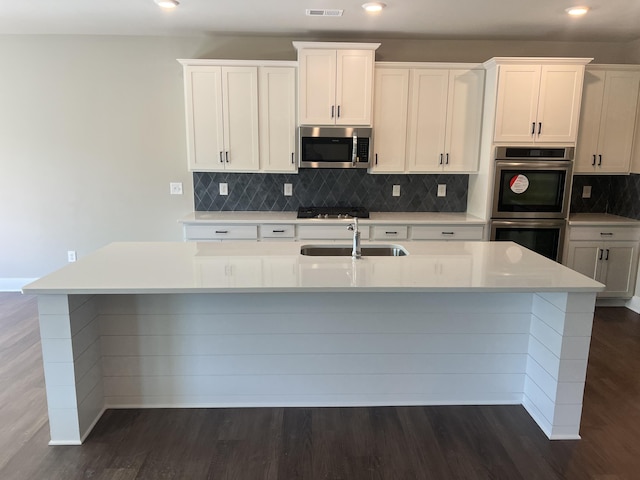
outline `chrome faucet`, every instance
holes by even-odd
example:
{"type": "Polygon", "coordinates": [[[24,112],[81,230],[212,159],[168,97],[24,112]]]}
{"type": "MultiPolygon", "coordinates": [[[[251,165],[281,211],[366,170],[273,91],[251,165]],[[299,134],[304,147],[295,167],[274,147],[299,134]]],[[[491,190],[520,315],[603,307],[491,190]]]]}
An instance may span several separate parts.
{"type": "Polygon", "coordinates": [[[352,259],[360,259],[362,255],[360,238],[361,234],[358,228],[358,217],[353,217],[354,223],[349,225],[348,228],[351,231],[353,231],[353,238],[352,259]]]}

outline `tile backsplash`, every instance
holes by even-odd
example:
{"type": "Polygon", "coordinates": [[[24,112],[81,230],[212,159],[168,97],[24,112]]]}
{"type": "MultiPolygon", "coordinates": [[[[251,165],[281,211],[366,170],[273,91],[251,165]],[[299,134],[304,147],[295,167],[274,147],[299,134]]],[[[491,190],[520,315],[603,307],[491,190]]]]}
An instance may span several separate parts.
{"type": "Polygon", "coordinates": [[[636,219],[640,219],[640,175],[636,174],[629,175],[589,176],[578,175],[574,177],[571,202],[571,213],[607,213],[636,219]],[[584,185],[592,186],[591,198],[587,199],[581,198],[584,185]]]}
{"type": "Polygon", "coordinates": [[[436,174],[427,175],[381,174],[369,174],[363,170],[335,169],[301,169],[298,174],[276,174],[208,172],[193,172],[195,211],[295,211],[301,206],[336,206],[341,205],[362,206],[372,211],[424,211],[465,212],[467,204],[468,175],[436,174]],[[446,184],[446,197],[437,197],[438,184],[446,184]],[[228,195],[219,195],[219,183],[228,183],[228,195]],[[284,183],[291,183],[293,188],[292,196],[284,196],[284,183]],[[400,197],[392,196],[393,185],[400,185],[400,197]]]}

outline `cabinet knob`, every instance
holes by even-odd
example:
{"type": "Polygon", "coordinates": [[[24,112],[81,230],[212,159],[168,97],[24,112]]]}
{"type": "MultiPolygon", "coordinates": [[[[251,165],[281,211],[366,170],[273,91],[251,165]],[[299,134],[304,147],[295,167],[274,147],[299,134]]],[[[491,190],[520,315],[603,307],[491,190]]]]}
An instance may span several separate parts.
{"type": "Polygon", "coordinates": [[[220,163],[224,163],[223,157],[223,153],[221,150],[219,153],[220,159],[220,163]]]}
{"type": "Polygon", "coordinates": [[[608,261],[609,260],[609,256],[610,250],[608,249],[606,249],[606,252],[605,261],[608,261]]]}
{"type": "Polygon", "coordinates": [[[542,134],[541,133],[542,122],[539,122],[538,125],[538,135],[542,134]]]}
{"type": "Polygon", "coordinates": [[[227,150],[225,153],[226,159],[226,163],[230,163],[229,157],[229,153],[227,150]]]}
{"type": "Polygon", "coordinates": [[[440,159],[439,164],[442,165],[443,165],[443,155],[441,152],[440,157],[440,159]]]}
{"type": "Polygon", "coordinates": [[[596,154],[593,154],[593,159],[592,166],[595,166],[596,164],[596,154]]]}
{"type": "Polygon", "coordinates": [[[599,255],[598,259],[601,260],[603,259],[603,249],[598,248],[599,255]]]}
{"type": "Polygon", "coordinates": [[[449,162],[449,153],[446,153],[446,163],[448,166],[449,162]]]}
{"type": "Polygon", "coordinates": [[[292,152],[291,157],[291,163],[294,164],[295,164],[295,152],[292,152]]]}
{"type": "Polygon", "coordinates": [[[339,104],[337,107],[337,117],[340,118],[341,114],[341,107],[339,104]]]}
{"type": "Polygon", "coordinates": [[[613,233],[611,232],[600,232],[600,235],[603,236],[613,236],[613,233]]]}
{"type": "Polygon", "coordinates": [[[598,155],[599,159],[598,164],[598,166],[601,166],[602,164],[602,155],[600,155],[602,154],[598,155]]]}
{"type": "Polygon", "coordinates": [[[335,112],[335,106],[332,105],[331,110],[331,117],[332,119],[336,116],[334,114],[335,112]]]}
{"type": "Polygon", "coordinates": [[[535,122],[532,122],[532,129],[531,134],[532,136],[535,135],[535,122]]]}
{"type": "Polygon", "coordinates": [[[375,165],[379,164],[378,163],[378,155],[376,152],[375,157],[375,165]]]}

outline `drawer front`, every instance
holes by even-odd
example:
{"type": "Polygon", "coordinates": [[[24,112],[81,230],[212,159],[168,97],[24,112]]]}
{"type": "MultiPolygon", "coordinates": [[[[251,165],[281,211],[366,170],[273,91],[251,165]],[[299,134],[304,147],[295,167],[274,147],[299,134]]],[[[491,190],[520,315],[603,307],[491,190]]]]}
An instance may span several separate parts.
{"type": "Polygon", "coordinates": [[[381,226],[372,226],[372,235],[373,239],[377,240],[386,239],[408,239],[408,226],[389,225],[391,226],[379,225],[381,226]]]}
{"type": "Polygon", "coordinates": [[[259,229],[261,238],[294,238],[295,234],[295,229],[294,225],[260,225],[259,229]]]}
{"type": "Polygon", "coordinates": [[[257,225],[185,225],[185,238],[188,240],[237,240],[250,239],[257,240],[257,225]]]}
{"type": "MultiPolygon", "coordinates": [[[[353,232],[347,229],[347,224],[343,225],[328,225],[324,226],[320,225],[298,225],[298,239],[317,239],[332,240],[353,239],[353,232]]],[[[369,239],[369,226],[360,226],[359,229],[361,233],[361,239],[369,239]]]]}
{"type": "Polygon", "coordinates": [[[412,240],[483,240],[483,226],[481,225],[468,226],[446,225],[442,225],[438,226],[412,226],[412,240]]]}
{"type": "Polygon", "coordinates": [[[602,226],[600,227],[570,227],[570,233],[569,240],[606,241],[640,241],[640,228],[618,227],[612,227],[602,226]]]}

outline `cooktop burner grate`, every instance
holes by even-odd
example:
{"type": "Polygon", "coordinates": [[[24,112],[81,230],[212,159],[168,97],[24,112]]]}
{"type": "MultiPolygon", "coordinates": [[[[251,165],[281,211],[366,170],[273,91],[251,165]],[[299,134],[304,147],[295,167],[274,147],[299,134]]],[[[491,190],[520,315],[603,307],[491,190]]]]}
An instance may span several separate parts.
{"type": "Polygon", "coordinates": [[[299,207],[297,218],[349,218],[353,217],[364,218],[369,218],[369,211],[363,207],[336,206],[338,207],[299,207]]]}

